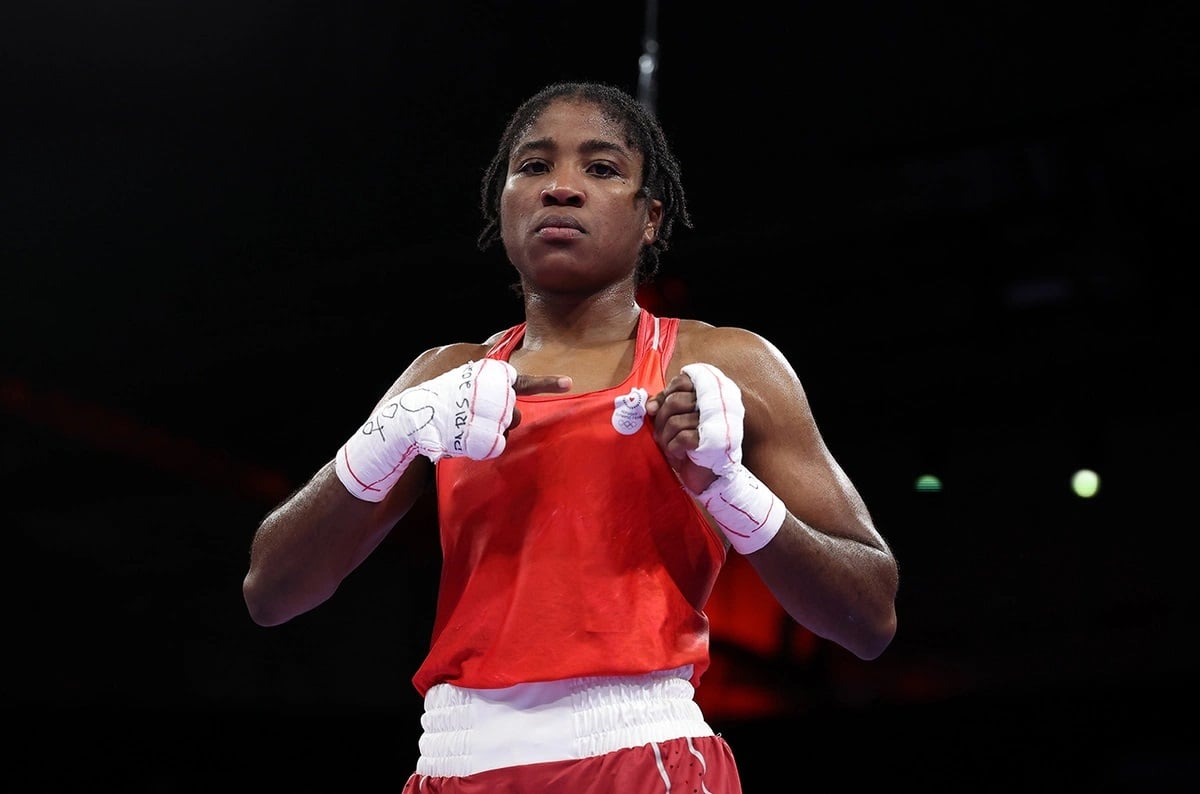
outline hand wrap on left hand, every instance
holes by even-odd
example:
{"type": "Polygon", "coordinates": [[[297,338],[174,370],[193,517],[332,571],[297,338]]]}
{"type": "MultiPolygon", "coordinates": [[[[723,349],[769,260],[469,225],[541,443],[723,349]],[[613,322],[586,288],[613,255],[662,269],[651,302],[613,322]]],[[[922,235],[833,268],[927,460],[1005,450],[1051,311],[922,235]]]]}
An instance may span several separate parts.
{"type": "Polygon", "coordinates": [[[741,464],[744,410],[740,388],[719,369],[709,364],[697,363],[684,366],[682,370],[694,383],[699,420],[698,431],[700,438],[697,448],[687,453],[695,464],[711,469],[718,477],[703,492],[694,495],[719,524],[735,550],[745,555],[762,548],[777,534],[786,514],[786,508],[770,489],[741,464]]]}

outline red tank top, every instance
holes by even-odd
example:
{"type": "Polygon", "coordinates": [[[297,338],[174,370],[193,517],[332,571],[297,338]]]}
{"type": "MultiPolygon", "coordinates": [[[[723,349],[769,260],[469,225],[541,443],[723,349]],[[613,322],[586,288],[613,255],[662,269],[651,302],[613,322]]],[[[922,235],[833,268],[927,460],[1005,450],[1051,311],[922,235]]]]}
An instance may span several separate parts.
{"type": "MultiPolygon", "coordinates": [[[[638,674],[692,664],[694,687],[709,665],[709,623],[703,610],[725,558],[725,548],[665,460],[653,439],[649,420],[638,418],[636,388],[652,396],[664,386],[666,365],[674,349],[678,319],[657,318],[641,310],[632,372],[615,387],[585,394],[524,396],[517,399],[522,422],[510,432],[505,452],[493,461],[444,458],[435,465],[443,565],[430,651],[412,680],[420,695],[442,681],[473,688],[500,688],[518,683],[575,677],[638,674]]],[[[523,323],[507,330],[487,355],[505,361],[524,336],[523,323]]]]}

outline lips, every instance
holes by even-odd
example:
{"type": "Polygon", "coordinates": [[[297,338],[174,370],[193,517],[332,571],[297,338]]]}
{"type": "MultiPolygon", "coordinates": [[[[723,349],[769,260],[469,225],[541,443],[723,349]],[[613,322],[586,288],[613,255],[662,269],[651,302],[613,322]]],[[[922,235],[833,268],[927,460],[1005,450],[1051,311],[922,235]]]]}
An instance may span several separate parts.
{"type": "Polygon", "coordinates": [[[535,229],[536,233],[548,229],[570,229],[579,232],[584,232],[583,227],[574,217],[567,215],[551,215],[544,218],[539,221],[535,229]]]}

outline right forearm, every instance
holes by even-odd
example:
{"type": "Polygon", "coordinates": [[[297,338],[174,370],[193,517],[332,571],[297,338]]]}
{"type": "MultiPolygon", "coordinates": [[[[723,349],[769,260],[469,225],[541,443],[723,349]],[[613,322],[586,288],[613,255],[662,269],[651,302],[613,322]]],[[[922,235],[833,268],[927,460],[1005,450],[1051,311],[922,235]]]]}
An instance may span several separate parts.
{"type": "Polygon", "coordinates": [[[366,502],[351,495],[336,476],[331,462],[318,471],[310,481],[266,517],[256,531],[251,547],[249,570],[243,584],[243,592],[252,620],[262,625],[277,625],[310,610],[329,598],[348,574],[356,568],[385,537],[395,521],[388,521],[382,505],[366,502]]]}
{"type": "Polygon", "coordinates": [[[485,359],[464,364],[385,398],[321,470],[261,523],[252,542],[250,567],[243,583],[244,598],[254,622],[267,626],[281,624],[329,599],[341,583],[382,541],[392,527],[411,508],[430,481],[433,464],[442,457],[466,456],[478,460],[502,454],[515,412],[515,369],[505,361],[485,359]]]}

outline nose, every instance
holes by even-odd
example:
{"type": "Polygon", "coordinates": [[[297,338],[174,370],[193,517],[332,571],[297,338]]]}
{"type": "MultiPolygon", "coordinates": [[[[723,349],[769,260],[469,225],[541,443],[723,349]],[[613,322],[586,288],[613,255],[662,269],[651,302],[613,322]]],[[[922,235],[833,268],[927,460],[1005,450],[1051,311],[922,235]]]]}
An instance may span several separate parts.
{"type": "Polygon", "coordinates": [[[568,186],[555,186],[544,189],[541,193],[542,206],[582,206],[584,199],[584,194],[580,191],[568,186]]]}

